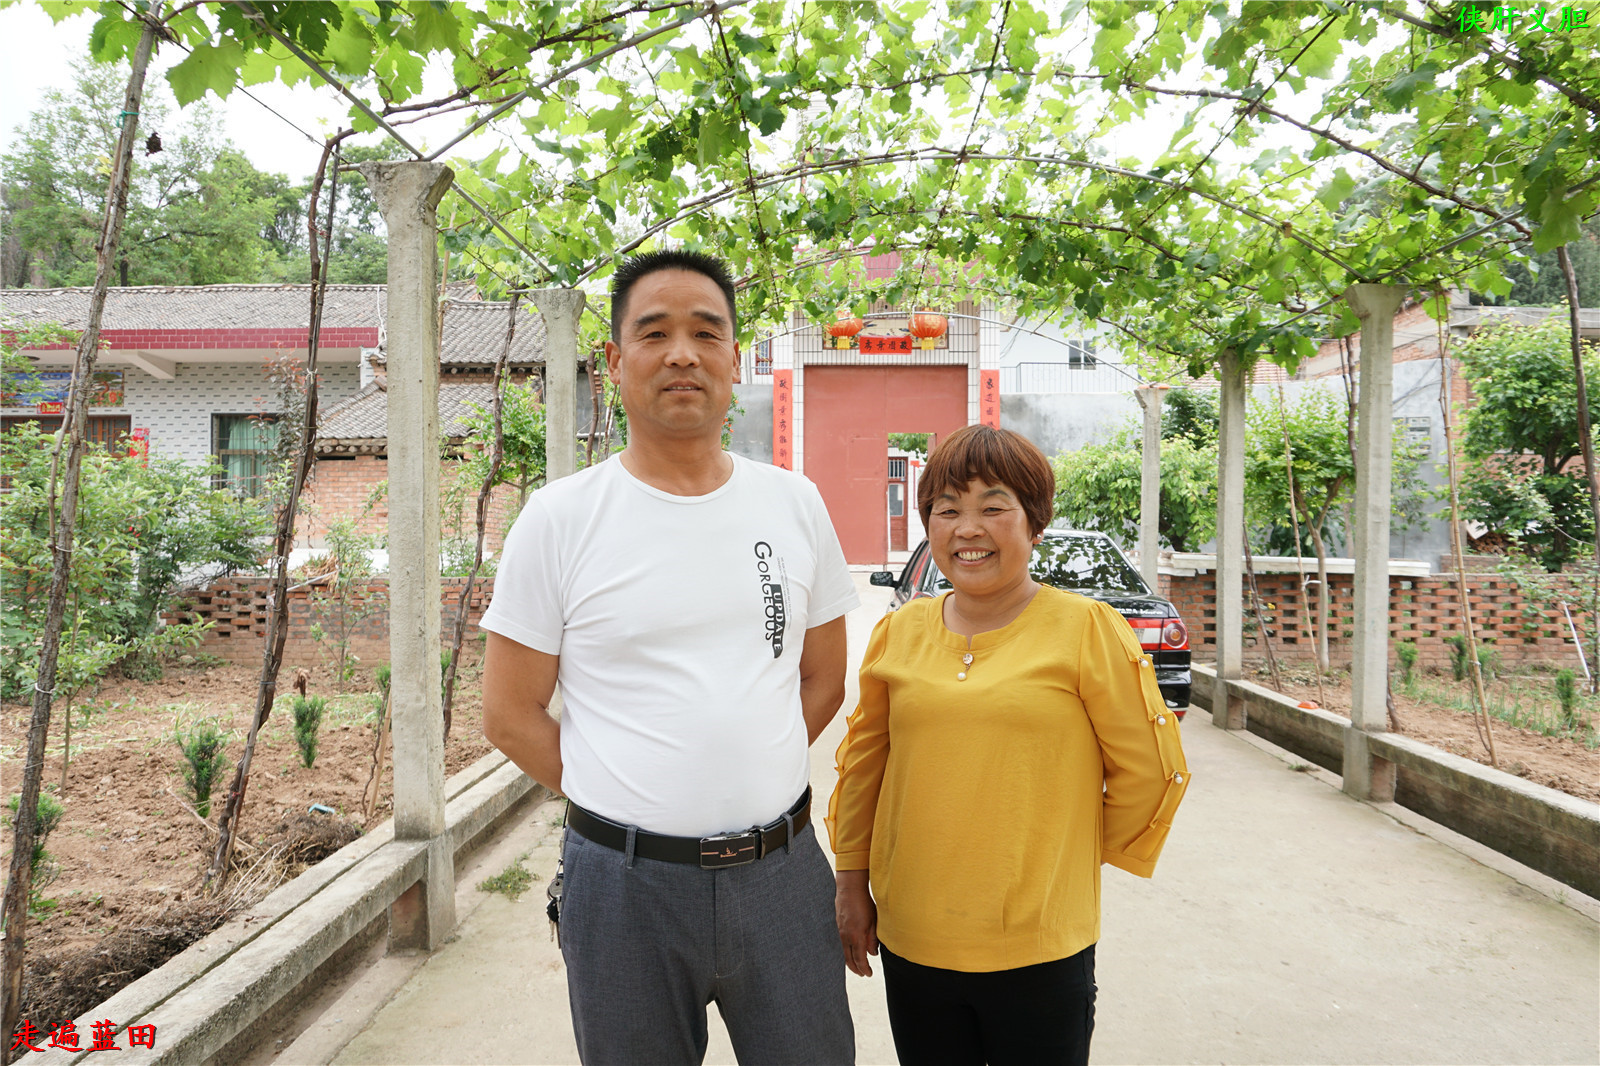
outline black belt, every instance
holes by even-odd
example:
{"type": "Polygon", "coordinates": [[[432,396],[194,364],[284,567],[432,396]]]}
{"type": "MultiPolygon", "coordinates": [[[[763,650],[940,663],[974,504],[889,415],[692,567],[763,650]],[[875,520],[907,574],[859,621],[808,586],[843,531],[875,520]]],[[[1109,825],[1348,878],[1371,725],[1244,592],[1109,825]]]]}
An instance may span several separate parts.
{"type": "MultiPolygon", "coordinates": [[[[768,824],[739,832],[696,838],[665,835],[636,830],[633,855],[659,861],[694,864],[710,869],[742,865],[764,857],[790,843],[790,824],[796,837],[810,822],[811,791],[809,785],[797,802],[781,817],[768,824]]],[[[569,802],[567,823],[590,841],[618,851],[626,851],[629,827],[603,818],[569,802]]]]}

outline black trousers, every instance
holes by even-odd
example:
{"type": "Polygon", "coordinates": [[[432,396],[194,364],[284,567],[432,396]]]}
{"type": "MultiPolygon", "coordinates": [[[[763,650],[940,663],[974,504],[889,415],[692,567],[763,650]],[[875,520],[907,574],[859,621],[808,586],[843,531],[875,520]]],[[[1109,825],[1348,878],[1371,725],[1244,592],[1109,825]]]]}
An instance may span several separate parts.
{"type": "Polygon", "coordinates": [[[901,958],[880,944],[888,1012],[898,1057],[903,1066],[997,1066],[1046,1064],[1087,1065],[1094,1020],[1094,944],[1070,957],[1031,966],[992,972],[965,972],[925,966],[901,958]]]}

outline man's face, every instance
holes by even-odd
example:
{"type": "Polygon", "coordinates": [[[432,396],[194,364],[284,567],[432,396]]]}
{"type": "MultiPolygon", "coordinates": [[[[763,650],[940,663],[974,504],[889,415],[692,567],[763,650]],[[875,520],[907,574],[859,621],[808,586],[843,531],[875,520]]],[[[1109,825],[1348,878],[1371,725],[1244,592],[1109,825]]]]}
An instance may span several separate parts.
{"type": "Polygon", "coordinates": [[[741,360],[725,295],[711,279],[695,271],[671,269],[653,272],[639,279],[630,290],[618,332],[619,340],[605,343],[608,375],[617,385],[628,417],[631,439],[636,431],[647,438],[678,440],[719,437],[741,360]]]}

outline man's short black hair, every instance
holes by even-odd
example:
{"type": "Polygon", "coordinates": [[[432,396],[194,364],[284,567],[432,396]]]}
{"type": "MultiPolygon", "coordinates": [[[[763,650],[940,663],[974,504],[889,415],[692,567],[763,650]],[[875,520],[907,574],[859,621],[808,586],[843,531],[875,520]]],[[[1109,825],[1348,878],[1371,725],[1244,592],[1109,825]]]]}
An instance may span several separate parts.
{"type": "Polygon", "coordinates": [[[707,254],[678,249],[665,249],[639,254],[624,261],[614,272],[611,289],[611,332],[613,342],[620,339],[629,294],[634,284],[646,275],[665,270],[682,270],[701,274],[714,282],[726,298],[730,316],[730,326],[737,337],[736,289],[728,267],[722,260],[707,254]]]}

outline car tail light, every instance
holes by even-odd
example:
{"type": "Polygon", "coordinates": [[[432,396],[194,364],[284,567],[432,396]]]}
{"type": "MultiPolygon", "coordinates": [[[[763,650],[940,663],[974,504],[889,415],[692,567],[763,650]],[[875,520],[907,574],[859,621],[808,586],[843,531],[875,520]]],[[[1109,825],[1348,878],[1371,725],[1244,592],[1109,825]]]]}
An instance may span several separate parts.
{"type": "Polygon", "coordinates": [[[1132,617],[1127,619],[1139,640],[1142,648],[1147,649],[1153,649],[1161,646],[1161,631],[1167,620],[1163,618],[1132,617]]]}
{"type": "Polygon", "coordinates": [[[1132,617],[1127,619],[1140,641],[1141,647],[1147,650],[1166,648],[1182,650],[1188,648],[1188,635],[1186,627],[1181,619],[1168,617],[1132,617]]]}

